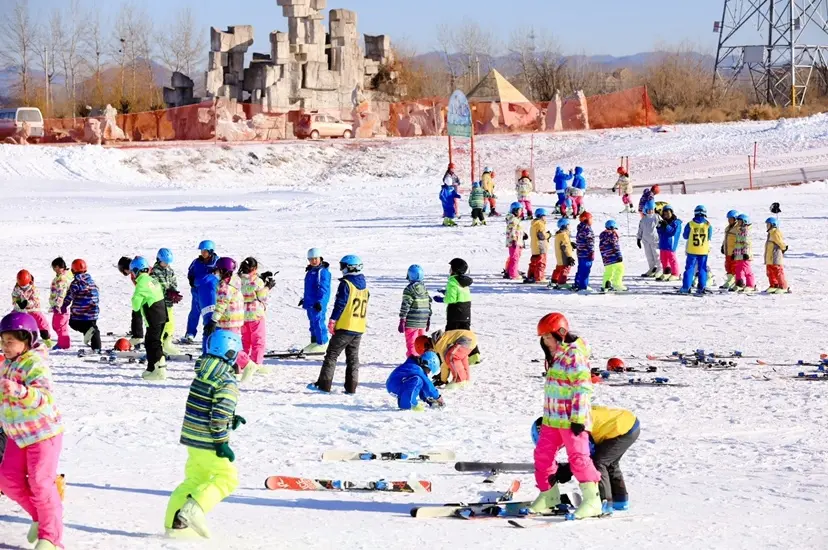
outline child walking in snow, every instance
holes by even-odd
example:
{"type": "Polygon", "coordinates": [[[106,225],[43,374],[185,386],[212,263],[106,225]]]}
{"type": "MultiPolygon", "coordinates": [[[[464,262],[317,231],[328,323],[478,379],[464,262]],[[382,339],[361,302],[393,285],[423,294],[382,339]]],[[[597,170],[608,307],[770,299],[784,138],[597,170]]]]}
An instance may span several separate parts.
{"type": "Polygon", "coordinates": [[[628,289],[623,285],[624,265],[620,245],[620,239],[618,233],[618,226],[616,220],[608,220],[605,224],[605,230],[599,236],[599,247],[604,268],[602,292],[613,291],[625,291],[628,289]]]}
{"type": "Polygon", "coordinates": [[[163,353],[162,337],[168,320],[162,287],[157,280],[149,275],[150,265],[145,258],[138,256],[130,263],[130,269],[135,286],[131,303],[132,307],[131,333],[135,334],[146,323],[147,327],[144,343],[147,354],[147,368],[142,375],[143,380],[166,380],[166,359],[163,353]]]}
{"type": "MultiPolygon", "coordinates": [[[[473,283],[473,279],[467,275],[469,267],[466,261],[460,258],[453,258],[450,263],[450,272],[445,291],[444,297],[435,296],[434,301],[446,304],[446,331],[461,330],[471,331],[471,296],[470,287],[473,283]]],[[[469,353],[470,364],[477,364],[480,360],[480,354],[476,344],[469,353]]]]}
{"type": "Polygon", "coordinates": [[[535,220],[531,223],[530,232],[530,241],[532,254],[527,277],[524,281],[526,283],[546,283],[545,276],[546,262],[551,235],[547,230],[545,216],[548,214],[544,208],[538,208],[535,212],[535,220]]]}
{"type": "Polygon", "coordinates": [[[583,202],[587,188],[587,183],[583,174],[584,170],[582,167],[577,167],[576,166],[572,185],[568,191],[572,201],[572,218],[575,219],[583,212],[584,207],[583,202]]]}
{"type": "Polygon", "coordinates": [[[529,172],[527,170],[523,170],[519,179],[516,184],[516,188],[517,202],[520,202],[523,207],[524,219],[531,219],[533,216],[533,211],[530,199],[531,194],[534,190],[533,183],[529,176],[529,172]]]}
{"type": "Polygon", "coordinates": [[[549,284],[550,288],[568,290],[572,288],[567,284],[567,280],[571,267],[576,264],[569,229],[569,221],[565,218],[560,218],[557,223],[558,230],[555,235],[554,242],[556,261],[556,267],[553,273],[549,284]]]}
{"type": "Polygon", "coordinates": [[[423,282],[424,272],[420,265],[411,265],[408,269],[406,278],[409,283],[404,290],[399,315],[400,319],[398,328],[398,332],[404,334],[407,353],[407,357],[415,356],[414,343],[417,337],[424,334],[429,330],[432,311],[432,300],[423,282]]]}
{"type": "Polygon", "coordinates": [[[725,229],[725,238],[722,244],[721,251],[725,258],[726,279],[719,289],[726,290],[732,289],[735,284],[735,279],[734,262],[733,257],[739,225],[737,218],[740,213],[736,210],[730,210],[727,214],[728,225],[725,229]]]}
{"type": "Polygon", "coordinates": [[[489,167],[485,167],[484,171],[481,177],[481,182],[485,195],[485,199],[489,207],[489,216],[493,216],[496,217],[501,215],[496,210],[495,179],[495,174],[489,167]]]}
{"type": "Polygon", "coordinates": [[[765,259],[767,276],[769,281],[769,287],[766,293],[785,293],[790,292],[785,276],[783,263],[784,255],[788,251],[788,246],[785,242],[782,232],[778,227],[778,220],[774,217],[770,217],[766,219],[767,239],[765,246],[765,259]]]}
{"type": "Polygon", "coordinates": [[[27,538],[39,550],[52,550],[63,547],[63,505],[55,482],[62,443],[64,426],[52,392],[52,378],[48,363],[48,350],[39,340],[40,329],[34,319],[27,313],[13,312],[0,319],[0,338],[5,359],[0,366],[0,428],[8,436],[0,465],[0,491],[19,504],[32,519],[27,538]]]}
{"type": "Polygon", "coordinates": [[[634,212],[631,195],[633,191],[633,186],[628,172],[623,167],[619,167],[617,170],[619,177],[612,189],[613,192],[620,190],[624,207],[619,213],[634,212]]]}
{"type": "Polygon", "coordinates": [[[196,535],[206,538],[210,538],[210,531],[204,516],[238,487],[238,472],[234,465],[235,455],[229,444],[230,433],[247,422],[243,417],[235,414],[240,391],[233,366],[242,347],[241,338],[237,333],[225,330],[217,330],[208,337],[207,352],[196,364],[196,374],[191,384],[186,404],[180,441],[187,449],[188,457],[185,469],[185,480],[172,491],[166,510],[164,524],[167,535],[173,538],[187,538],[196,535]]]}
{"type": "Polygon", "coordinates": [[[67,293],[72,280],[72,276],[63,258],[59,257],[52,261],[51,267],[55,273],[55,276],[51,283],[50,288],[49,308],[52,314],[52,327],[57,336],[57,344],[55,349],[59,349],[68,350],[71,345],[68,328],[69,324],[69,315],[61,312],[61,307],[67,293]]]}
{"type": "Polygon", "coordinates": [[[455,226],[457,225],[454,219],[458,216],[457,205],[457,201],[462,197],[455,186],[444,183],[441,188],[439,196],[443,211],[443,226],[455,226]]]}
{"type": "Polygon", "coordinates": [[[515,280],[520,278],[519,263],[524,243],[527,237],[523,232],[521,225],[522,215],[522,206],[518,201],[511,204],[509,213],[506,217],[506,245],[509,253],[503,278],[515,280]]]}
{"type": "Polygon", "coordinates": [[[735,276],[736,280],[735,289],[739,292],[753,292],[756,290],[754,277],[751,266],[752,256],[752,240],[750,234],[751,223],[747,214],[740,213],[737,217],[738,223],[738,230],[733,255],[735,276]]]}
{"type": "Polygon", "coordinates": [[[392,371],[386,382],[386,388],[388,392],[396,397],[399,409],[404,410],[422,411],[426,409],[419,400],[426,402],[432,407],[436,406],[442,408],[445,404],[439,392],[435,387],[430,377],[439,373],[440,369],[440,358],[434,351],[426,351],[422,356],[410,355],[406,361],[392,371]]]}
{"type": "Polygon", "coordinates": [[[61,313],[65,314],[70,311],[69,327],[83,335],[84,344],[90,346],[92,350],[99,353],[101,349],[101,340],[97,320],[99,316],[99,295],[97,285],[87,271],[87,263],[82,259],[74,259],[71,265],[71,270],[74,276],[61,306],[61,313]]]}
{"type": "Polygon", "coordinates": [[[592,267],[594,260],[594,244],[595,238],[594,233],[591,227],[592,221],[592,215],[588,212],[582,212],[579,217],[580,222],[576,231],[576,244],[578,260],[578,266],[575,278],[574,291],[590,291],[589,284],[589,280],[592,267]]]}
{"type": "Polygon", "coordinates": [[[173,262],[173,252],[167,248],[161,248],[157,254],[155,263],[150,272],[150,276],[158,282],[161,288],[167,313],[167,322],[163,328],[162,339],[162,348],[164,353],[168,355],[178,355],[179,351],[174,344],[175,320],[173,306],[181,302],[183,297],[177,289],[177,281],[175,272],[171,266],[173,262]]]}
{"type": "Polygon", "coordinates": [[[263,365],[266,349],[266,312],[269,293],[275,285],[272,272],[258,273],[258,261],[252,257],[248,257],[241,264],[238,271],[241,281],[241,290],[244,302],[244,323],[242,327],[242,349],[256,365],[263,365]]]}
{"type": "Polygon", "coordinates": [[[472,190],[469,197],[469,204],[472,211],[472,226],[482,225],[486,225],[486,220],[483,212],[485,205],[485,192],[480,182],[473,182],[472,186],[472,190]]]}
{"type": "Polygon", "coordinates": [[[308,264],[305,275],[303,296],[298,305],[306,310],[309,321],[311,343],[303,349],[303,353],[324,353],[327,349],[329,338],[327,329],[326,316],[327,308],[330,297],[331,277],[328,263],[323,260],[321,250],[317,248],[311,248],[307,254],[308,264]]]}
{"type": "Polygon", "coordinates": [[[661,278],[660,265],[658,229],[659,218],[655,211],[655,202],[651,200],[644,207],[644,214],[639,223],[637,234],[637,245],[639,249],[643,249],[645,253],[648,265],[648,271],[642,274],[642,277],[649,278],[661,278]]]}
{"type": "Polygon", "coordinates": [[[598,484],[602,478],[590,459],[589,433],[593,428],[592,422],[591,401],[593,390],[589,365],[590,347],[583,339],[570,332],[568,320],[562,313],[549,313],[538,322],[537,331],[545,359],[546,373],[544,413],[538,441],[534,451],[535,479],[540,493],[530,506],[530,510],[535,513],[545,513],[555,509],[560,503],[561,494],[555,476],[557,471],[556,454],[561,447],[565,447],[572,472],[580,484],[583,500],[574,513],[577,519],[599,516],[603,512],[598,484]]]}
{"type": "Polygon", "coordinates": [[[49,324],[45,316],[40,310],[40,299],[38,290],[35,284],[34,279],[30,272],[24,269],[19,271],[16,277],[16,283],[12,293],[13,311],[28,313],[36,321],[39,331],[40,337],[43,341],[43,345],[47,348],[51,348],[53,344],[50,339],[49,324]]]}
{"type": "Polygon", "coordinates": [[[676,251],[681,237],[682,221],[675,216],[672,206],[668,204],[662,207],[661,213],[662,219],[657,226],[659,253],[663,272],[661,276],[656,279],[660,281],[676,281],[680,279],[678,263],[676,255],[676,251]]]}
{"type": "Polygon", "coordinates": [[[708,275],[708,269],[707,265],[713,229],[707,218],[707,211],[705,205],[697,205],[694,210],[694,217],[684,228],[683,237],[687,242],[686,251],[687,255],[682,287],[678,293],[689,294],[695,278],[698,273],[698,293],[702,294],[707,285],[708,275]]]}
{"type": "Polygon", "coordinates": [[[557,199],[556,207],[558,211],[562,216],[566,217],[566,202],[568,195],[569,181],[573,179],[572,171],[565,173],[562,168],[558,165],[553,180],[555,187],[558,200],[557,199]]]}

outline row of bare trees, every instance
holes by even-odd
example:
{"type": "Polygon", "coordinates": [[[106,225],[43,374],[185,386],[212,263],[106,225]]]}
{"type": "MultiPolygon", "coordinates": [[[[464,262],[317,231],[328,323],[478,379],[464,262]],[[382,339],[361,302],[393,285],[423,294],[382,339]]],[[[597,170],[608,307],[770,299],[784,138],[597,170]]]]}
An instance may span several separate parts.
{"type": "Polygon", "coordinates": [[[48,14],[33,14],[28,0],[6,0],[9,4],[7,17],[0,22],[0,67],[13,67],[17,75],[12,99],[15,103],[40,106],[46,116],[73,116],[84,113],[87,105],[98,109],[109,103],[126,111],[152,108],[161,104],[161,91],[155,80],[154,68],[156,61],[170,70],[190,74],[202,68],[206,47],[206,33],[198,29],[191,10],[185,7],[175,15],[166,27],[156,27],[141,3],[123,2],[113,21],[102,20],[97,10],[82,0],[67,0],[48,14]]]}

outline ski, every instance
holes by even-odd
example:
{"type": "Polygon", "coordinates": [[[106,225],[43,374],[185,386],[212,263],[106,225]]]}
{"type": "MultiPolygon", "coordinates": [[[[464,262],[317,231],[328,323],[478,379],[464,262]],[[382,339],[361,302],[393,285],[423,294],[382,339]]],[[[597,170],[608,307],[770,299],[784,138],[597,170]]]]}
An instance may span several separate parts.
{"type": "Polygon", "coordinates": [[[828,381],[828,373],[824,372],[809,373],[801,372],[796,376],[791,378],[798,380],[809,381],[828,381]]]}
{"type": "Polygon", "coordinates": [[[413,481],[392,481],[380,480],[362,483],[344,480],[322,479],[305,478],[282,476],[271,476],[265,479],[265,488],[272,490],[317,491],[366,492],[380,491],[385,492],[416,493],[424,493],[431,492],[432,482],[423,480],[413,481]]]}
{"type": "Polygon", "coordinates": [[[510,502],[521,485],[520,480],[514,480],[507,491],[500,494],[494,501],[471,503],[449,503],[444,505],[422,506],[410,509],[410,516],[417,518],[460,517],[467,520],[472,516],[494,517],[507,513],[511,515],[518,515],[529,506],[532,502],[510,502]],[[465,511],[465,515],[459,515],[465,511]]]}
{"type": "MultiPolygon", "coordinates": [[[[527,515],[522,521],[511,519],[507,520],[509,525],[516,528],[533,528],[546,527],[556,525],[570,521],[583,521],[575,519],[573,511],[560,514],[527,515]]],[[[610,513],[585,519],[608,519],[615,516],[610,513]]]]}
{"type": "Polygon", "coordinates": [[[434,450],[423,452],[413,452],[409,453],[403,452],[386,452],[374,453],[366,451],[353,451],[332,449],[322,453],[322,460],[327,461],[370,461],[374,460],[387,461],[430,462],[449,462],[455,460],[455,452],[447,450],[434,450]]]}
{"type": "Polygon", "coordinates": [[[487,472],[491,471],[506,472],[534,472],[534,463],[517,463],[495,462],[456,462],[454,470],[462,472],[487,472]]]}
{"type": "Polygon", "coordinates": [[[297,350],[295,351],[272,351],[266,352],[264,356],[265,358],[280,359],[293,359],[316,358],[325,356],[325,352],[319,352],[307,353],[301,350],[297,350]]]}
{"type": "Polygon", "coordinates": [[[627,383],[610,383],[606,385],[617,387],[642,386],[661,386],[684,387],[688,387],[688,384],[674,383],[669,382],[669,378],[658,377],[649,380],[640,378],[636,379],[629,379],[627,383]]]}

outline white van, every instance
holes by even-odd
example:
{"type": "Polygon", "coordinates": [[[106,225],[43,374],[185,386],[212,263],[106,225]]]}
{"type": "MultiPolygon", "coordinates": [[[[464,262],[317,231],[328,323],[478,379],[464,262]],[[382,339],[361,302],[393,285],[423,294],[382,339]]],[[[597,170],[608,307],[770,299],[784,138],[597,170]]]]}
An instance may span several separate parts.
{"type": "Polygon", "coordinates": [[[23,122],[28,122],[30,129],[30,137],[38,140],[44,136],[44,124],[41,112],[37,107],[18,107],[18,108],[4,109],[0,110],[0,140],[13,136],[22,128],[23,122]]]}

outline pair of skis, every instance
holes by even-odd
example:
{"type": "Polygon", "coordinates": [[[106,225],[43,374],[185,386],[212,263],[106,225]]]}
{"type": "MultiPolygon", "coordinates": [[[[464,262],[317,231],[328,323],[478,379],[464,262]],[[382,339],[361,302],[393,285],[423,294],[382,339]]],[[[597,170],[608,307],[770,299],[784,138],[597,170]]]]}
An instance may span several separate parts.
{"type": "Polygon", "coordinates": [[[311,353],[300,350],[276,351],[267,351],[264,356],[265,358],[278,359],[294,359],[317,358],[321,358],[325,356],[325,352],[313,352],[311,353]]]}
{"type": "Polygon", "coordinates": [[[608,386],[621,387],[659,386],[684,387],[688,387],[688,384],[670,382],[670,379],[665,377],[656,377],[652,379],[631,378],[625,383],[609,383],[608,386]]]}
{"type": "Polygon", "coordinates": [[[455,452],[448,450],[435,450],[423,452],[379,452],[339,450],[334,449],[326,451],[322,454],[322,461],[370,461],[374,460],[387,461],[428,462],[441,463],[455,460],[455,452]]]}

